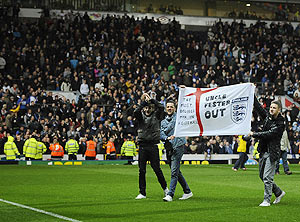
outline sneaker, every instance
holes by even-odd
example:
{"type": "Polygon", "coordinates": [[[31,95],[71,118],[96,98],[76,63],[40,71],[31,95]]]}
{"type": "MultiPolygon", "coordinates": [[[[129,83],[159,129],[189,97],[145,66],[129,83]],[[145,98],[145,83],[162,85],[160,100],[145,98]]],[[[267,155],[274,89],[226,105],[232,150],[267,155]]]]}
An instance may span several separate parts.
{"type": "Polygon", "coordinates": [[[185,200],[191,198],[193,195],[193,193],[191,192],[187,194],[184,193],[182,197],[178,199],[181,200],[185,200]]]}
{"type": "Polygon", "coordinates": [[[285,195],[286,194],[283,190],[280,196],[279,194],[278,198],[277,196],[273,203],[274,204],[278,204],[285,195]]]}
{"type": "Polygon", "coordinates": [[[232,167],[232,170],[236,172],[238,171],[236,168],[232,167]]]}
{"type": "Polygon", "coordinates": [[[269,207],[270,205],[270,203],[264,200],[259,206],[262,207],[269,207]]]}
{"type": "Polygon", "coordinates": [[[167,187],[164,191],[164,196],[166,197],[168,195],[169,189],[167,187]]]}
{"type": "Polygon", "coordinates": [[[278,175],[281,173],[279,172],[274,173],[277,175],[278,175]]]}
{"type": "Polygon", "coordinates": [[[293,173],[290,171],[286,171],[285,174],[287,175],[291,175],[293,173]]]}
{"type": "Polygon", "coordinates": [[[162,199],[166,202],[170,202],[174,199],[169,195],[167,195],[162,199]]]}
{"type": "Polygon", "coordinates": [[[146,199],[146,196],[141,194],[137,194],[139,195],[135,198],[137,200],[142,199],[146,199]]]}
{"type": "Polygon", "coordinates": [[[246,168],[242,168],[242,170],[246,171],[246,168]]]}

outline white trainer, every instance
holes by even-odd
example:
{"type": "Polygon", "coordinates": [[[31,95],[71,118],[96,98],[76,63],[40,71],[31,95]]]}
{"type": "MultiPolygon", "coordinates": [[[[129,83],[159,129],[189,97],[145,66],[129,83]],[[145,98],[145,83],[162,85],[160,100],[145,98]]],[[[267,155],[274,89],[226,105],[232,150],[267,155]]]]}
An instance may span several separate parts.
{"type": "Polygon", "coordinates": [[[181,200],[185,200],[191,198],[193,195],[193,193],[191,192],[187,194],[184,193],[182,197],[178,199],[181,200]]]}
{"type": "Polygon", "coordinates": [[[169,195],[166,196],[162,199],[166,202],[170,202],[174,199],[169,195]]]}
{"type": "Polygon", "coordinates": [[[283,190],[281,194],[281,195],[277,197],[276,198],[273,203],[274,204],[278,204],[285,195],[286,194],[283,190]]]}
{"type": "Polygon", "coordinates": [[[167,187],[164,191],[164,196],[166,197],[168,195],[169,189],[167,187]]]}
{"type": "Polygon", "coordinates": [[[259,206],[262,207],[266,207],[270,206],[270,203],[264,200],[259,206]]]}
{"type": "Polygon", "coordinates": [[[146,196],[141,194],[138,194],[136,198],[134,199],[138,200],[142,199],[146,199],[146,196]]]}

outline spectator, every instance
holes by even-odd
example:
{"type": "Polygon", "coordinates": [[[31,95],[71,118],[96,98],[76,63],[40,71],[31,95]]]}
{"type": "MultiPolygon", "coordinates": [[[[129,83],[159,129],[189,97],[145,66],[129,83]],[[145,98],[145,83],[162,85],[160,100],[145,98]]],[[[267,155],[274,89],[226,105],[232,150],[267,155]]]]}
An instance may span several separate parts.
{"type": "Polygon", "coordinates": [[[89,87],[85,78],[84,80],[83,78],[82,83],[80,86],[80,93],[84,96],[88,95],[89,91],[89,87]]]}

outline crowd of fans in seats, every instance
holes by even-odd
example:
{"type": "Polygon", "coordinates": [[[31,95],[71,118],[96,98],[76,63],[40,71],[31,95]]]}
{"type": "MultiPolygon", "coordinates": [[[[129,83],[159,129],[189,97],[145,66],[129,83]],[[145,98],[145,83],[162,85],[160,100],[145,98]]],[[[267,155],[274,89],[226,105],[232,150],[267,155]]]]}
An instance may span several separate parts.
{"type": "MultiPolygon", "coordinates": [[[[128,134],[136,136],[137,124],[131,115],[137,104],[141,103],[140,97],[145,91],[164,105],[170,95],[177,97],[179,84],[191,87],[214,87],[249,82],[257,85],[257,93],[263,106],[267,107],[276,95],[299,98],[300,47],[300,26],[294,27],[288,23],[273,23],[268,27],[263,23],[258,22],[247,28],[242,22],[227,23],[220,20],[205,32],[193,32],[182,30],[179,23],[174,20],[165,25],[151,18],[137,18],[126,16],[107,16],[99,21],[93,21],[87,16],[75,15],[57,19],[48,19],[42,18],[37,21],[26,21],[19,19],[0,21],[0,108],[1,112],[0,125],[0,137],[3,147],[7,134],[14,135],[20,152],[22,144],[34,131],[40,134],[40,139],[48,147],[55,136],[59,138],[60,144],[64,145],[70,135],[75,133],[77,141],[83,141],[87,136],[92,136],[98,144],[98,153],[104,152],[105,143],[113,136],[118,151],[123,142],[123,138],[128,134]],[[78,99],[71,100],[53,97],[53,91],[80,91],[78,99]]],[[[227,153],[236,152],[235,137],[228,136],[189,138],[185,153],[204,153],[209,145],[213,145],[212,153],[227,153]]],[[[294,105],[285,112],[289,137],[293,147],[292,153],[298,152],[299,142],[300,122],[298,117],[299,109],[294,105]]],[[[253,124],[253,128],[258,128],[260,124],[253,124]]]]}

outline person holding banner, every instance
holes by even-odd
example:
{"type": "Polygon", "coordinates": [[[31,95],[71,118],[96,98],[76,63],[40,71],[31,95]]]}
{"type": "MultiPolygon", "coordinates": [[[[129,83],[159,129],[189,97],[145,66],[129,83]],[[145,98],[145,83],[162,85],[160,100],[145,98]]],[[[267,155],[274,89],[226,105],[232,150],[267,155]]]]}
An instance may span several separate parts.
{"type": "Polygon", "coordinates": [[[161,139],[165,141],[165,146],[167,153],[167,157],[171,170],[171,177],[170,188],[168,194],[162,200],[169,202],[173,200],[174,195],[177,183],[178,180],[183,189],[184,193],[180,200],[184,200],[188,199],[193,196],[193,194],[190,189],[187,183],[180,170],[180,164],[184,151],[184,144],[186,143],[186,139],[183,137],[175,137],[174,132],[176,121],[175,102],[171,100],[166,102],[166,112],[167,114],[165,118],[161,123],[161,129],[160,136],[161,134],[161,139]]]}
{"type": "Polygon", "coordinates": [[[280,143],[283,133],[285,129],[285,122],[283,117],[280,112],[281,110],[281,103],[278,101],[272,101],[270,107],[269,113],[261,106],[256,97],[255,96],[254,103],[254,107],[258,114],[264,119],[262,131],[258,132],[250,132],[250,136],[254,137],[259,139],[259,145],[258,149],[260,153],[259,164],[259,175],[261,179],[264,183],[264,200],[259,206],[265,207],[270,206],[271,197],[273,192],[275,194],[276,198],[273,204],[278,204],[281,200],[285,193],[275,184],[274,179],[276,164],[280,157],[280,143]]]}
{"type": "Polygon", "coordinates": [[[164,107],[159,102],[152,98],[146,93],[141,96],[142,103],[135,109],[133,114],[136,119],[138,123],[138,133],[139,155],[138,159],[139,171],[139,192],[140,192],[136,198],[137,200],[146,198],[146,165],[147,161],[150,161],[152,169],[153,169],[161,186],[164,191],[165,197],[169,191],[166,181],[160,166],[159,152],[158,145],[156,145],[160,143],[160,123],[164,116],[164,107]]]}

